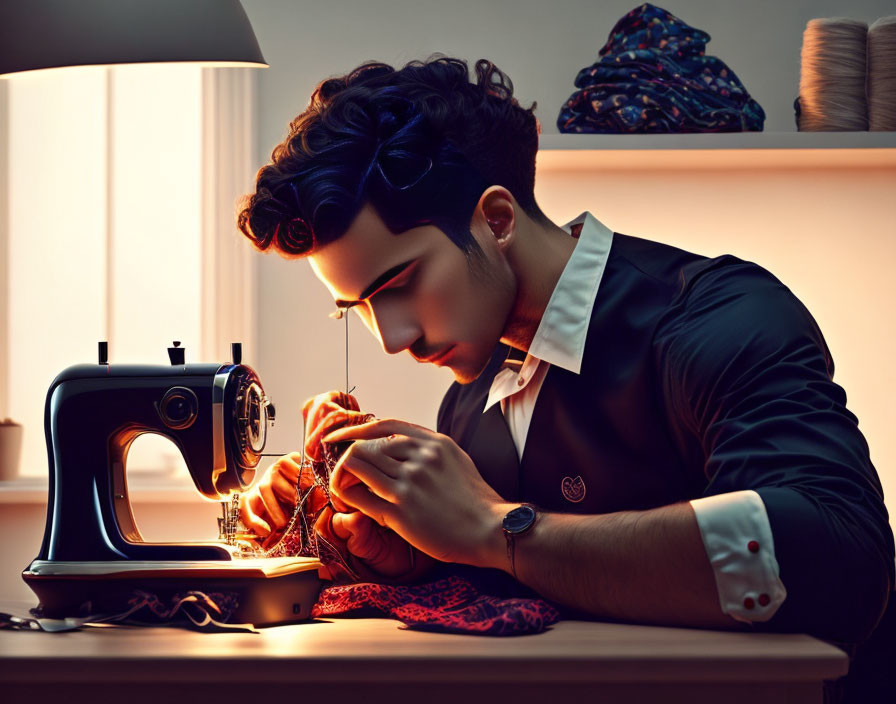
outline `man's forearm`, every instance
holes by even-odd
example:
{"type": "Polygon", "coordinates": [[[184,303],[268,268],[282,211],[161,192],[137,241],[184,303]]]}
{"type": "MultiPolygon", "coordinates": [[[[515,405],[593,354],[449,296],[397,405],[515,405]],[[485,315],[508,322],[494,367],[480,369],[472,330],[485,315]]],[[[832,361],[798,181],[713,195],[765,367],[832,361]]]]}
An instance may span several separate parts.
{"type": "MultiPolygon", "coordinates": [[[[722,628],[742,628],[742,624],[722,612],[713,573],[692,508],[687,502],[645,511],[636,511],[590,516],[541,512],[532,530],[515,539],[515,567],[517,578],[545,597],[595,615],[647,623],[722,628]]],[[[497,531],[492,530],[482,560],[488,566],[511,571],[499,518],[515,504],[503,504],[495,508],[494,518],[498,519],[497,531]]]]}

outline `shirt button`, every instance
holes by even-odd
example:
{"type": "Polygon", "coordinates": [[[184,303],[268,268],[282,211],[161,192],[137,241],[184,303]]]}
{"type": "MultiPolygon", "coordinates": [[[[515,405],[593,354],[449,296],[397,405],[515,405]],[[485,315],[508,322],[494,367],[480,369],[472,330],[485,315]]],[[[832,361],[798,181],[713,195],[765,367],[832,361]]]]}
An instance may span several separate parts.
{"type": "Polygon", "coordinates": [[[517,384],[521,387],[522,386],[525,384],[525,379],[522,377],[521,376],[518,380],[517,384]]]}
{"type": "Polygon", "coordinates": [[[748,550],[752,553],[756,553],[758,552],[760,547],[758,542],[754,540],[752,540],[747,544],[748,550]]]}
{"type": "Polygon", "coordinates": [[[744,599],[743,604],[746,609],[750,610],[754,608],[755,604],[754,600],[750,597],[748,597],[744,599]]]}
{"type": "Polygon", "coordinates": [[[761,606],[766,606],[770,603],[770,599],[769,594],[763,593],[759,595],[758,601],[761,606]]]}

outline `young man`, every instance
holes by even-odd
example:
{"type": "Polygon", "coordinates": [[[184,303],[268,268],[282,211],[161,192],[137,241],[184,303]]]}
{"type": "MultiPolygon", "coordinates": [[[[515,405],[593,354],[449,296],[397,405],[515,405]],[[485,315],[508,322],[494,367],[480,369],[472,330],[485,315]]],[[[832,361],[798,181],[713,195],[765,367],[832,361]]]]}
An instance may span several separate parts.
{"type": "MultiPolygon", "coordinates": [[[[328,440],[355,440],[330,480],[339,507],[332,526],[355,556],[386,577],[408,570],[408,544],[437,560],[503,569],[544,596],[596,615],[659,624],[723,627],[753,626],[807,632],[847,643],[864,640],[878,622],[893,588],[894,548],[880,484],[842,389],[832,381],[833,361],[812,316],[783,284],[761,267],[728,255],[711,259],[646,240],[614,233],[587,212],[560,228],[543,215],[533,197],[538,121],[513,98],[511,82],[488,61],[477,62],[475,84],[462,60],[439,58],[395,69],[375,63],[322,83],[258,177],[256,189],[240,216],[240,227],[259,249],[308,259],[340,309],[354,309],[390,354],[407,351],[418,360],[452,368],[456,379],[441,405],[437,432],[397,420],[384,420],[335,432],[328,440]]],[[[260,535],[283,525],[297,475],[295,456],[280,459],[244,500],[244,521],[260,535]]]]}

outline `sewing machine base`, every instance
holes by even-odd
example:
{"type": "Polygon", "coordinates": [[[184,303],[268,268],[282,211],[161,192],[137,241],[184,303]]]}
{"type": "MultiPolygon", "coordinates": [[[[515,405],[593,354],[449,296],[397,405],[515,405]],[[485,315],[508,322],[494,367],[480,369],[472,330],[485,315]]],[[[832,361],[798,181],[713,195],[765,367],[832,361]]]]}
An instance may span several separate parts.
{"type": "Polygon", "coordinates": [[[211,596],[218,594],[232,595],[239,604],[225,621],[229,623],[250,623],[256,626],[269,626],[308,619],[321,587],[317,572],[319,560],[308,558],[270,558],[257,560],[211,561],[201,565],[196,563],[104,562],[67,563],[35,560],[23,573],[23,578],[39,599],[44,617],[61,618],[93,614],[121,612],[127,608],[128,598],[137,590],[154,594],[167,606],[177,594],[183,596],[190,591],[201,591],[211,596]]]}

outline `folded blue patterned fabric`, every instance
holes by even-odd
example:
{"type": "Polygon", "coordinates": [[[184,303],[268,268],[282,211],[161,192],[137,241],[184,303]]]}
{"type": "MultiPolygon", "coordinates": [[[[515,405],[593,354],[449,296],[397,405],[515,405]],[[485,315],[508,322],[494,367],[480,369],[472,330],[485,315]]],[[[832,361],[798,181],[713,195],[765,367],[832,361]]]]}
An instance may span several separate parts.
{"type": "Polygon", "coordinates": [[[615,25],[602,49],[597,62],[581,70],[575,80],[576,90],[564,105],[556,122],[561,133],[670,133],[762,131],[765,113],[759,104],[751,98],[735,74],[719,58],[703,55],[710,37],[706,32],[692,27],[670,13],[648,2],[631,11],[615,25]]]}

